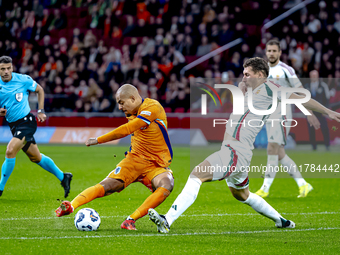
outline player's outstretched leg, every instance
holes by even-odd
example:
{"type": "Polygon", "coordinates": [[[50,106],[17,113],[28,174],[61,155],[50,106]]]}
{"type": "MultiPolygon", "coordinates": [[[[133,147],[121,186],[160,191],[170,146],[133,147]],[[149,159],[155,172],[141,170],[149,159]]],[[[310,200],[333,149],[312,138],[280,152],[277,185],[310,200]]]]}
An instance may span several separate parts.
{"type": "MultiPolygon", "coordinates": [[[[35,162],[42,168],[56,176],[61,182],[61,185],[64,189],[64,197],[66,198],[68,195],[70,191],[70,185],[72,178],[72,174],[70,173],[63,173],[56,165],[52,159],[45,155],[41,153],[41,159],[39,162],[35,162]]],[[[30,157],[30,152],[28,151],[27,153],[30,158],[34,158],[35,157],[30,157]]],[[[34,148],[31,146],[29,147],[32,147],[32,152],[34,152],[34,148]]]]}
{"type": "Polygon", "coordinates": [[[74,210],[73,206],[72,205],[69,201],[63,201],[60,206],[60,207],[57,208],[55,212],[56,212],[56,216],[59,217],[71,214],[74,210]]]}
{"type": "Polygon", "coordinates": [[[295,180],[299,188],[299,193],[298,198],[305,197],[306,197],[311,190],[313,190],[313,187],[308,183],[305,180],[302,176],[296,164],[285,152],[283,148],[280,149],[280,154],[284,155],[280,162],[288,171],[289,175],[295,180]]]}
{"type": "Polygon", "coordinates": [[[66,199],[70,191],[70,185],[73,175],[70,173],[64,173],[64,177],[62,181],[61,180],[61,185],[64,189],[64,196],[66,199]]]}
{"type": "Polygon", "coordinates": [[[197,197],[202,182],[197,176],[190,175],[187,182],[180,195],[176,199],[166,215],[161,216],[154,210],[149,210],[149,214],[150,218],[157,226],[158,231],[162,233],[168,233],[170,229],[171,224],[188,208],[193,204],[197,197]],[[164,224],[162,223],[162,219],[164,219],[164,224]]]}
{"type": "Polygon", "coordinates": [[[241,202],[250,206],[257,212],[266,217],[267,217],[275,222],[276,227],[281,228],[295,228],[295,223],[292,221],[288,220],[283,217],[270,205],[262,198],[259,196],[253,193],[249,192],[249,188],[248,187],[244,189],[236,189],[232,187],[229,187],[234,197],[241,202]]]}
{"type": "MultiPolygon", "coordinates": [[[[121,228],[123,229],[132,230],[137,230],[135,226],[135,222],[139,219],[143,217],[148,214],[148,209],[151,208],[155,208],[158,206],[170,195],[171,191],[165,188],[161,187],[159,187],[152,193],[136,211],[132,214],[121,224],[121,228]]],[[[172,186],[171,189],[172,191],[172,186]]]]}
{"type": "Polygon", "coordinates": [[[51,173],[59,179],[61,183],[61,185],[64,189],[64,197],[66,198],[68,195],[70,191],[70,183],[72,179],[72,174],[70,173],[63,173],[56,165],[53,160],[39,151],[37,144],[31,143],[27,150],[25,150],[26,155],[28,156],[31,161],[35,163],[41,167],[45,170],[51,173]]]}
{"type": "Polygon", "coordinates": [[[59,217],[70,214],[71,213],[77,208],[82,205],[87,203],[98,197],[102,197],[105,195],[105,191],[102,185],[101,184],[97,184],[97,185],[91,187],[85,190],[81,193],[71,202],[65,201],[61,203],[60,207],[56,209],[56,216],[59,217]]]}
{"type": "Polygon", "coordinates": [[[151,208],[148,210],[148,214],[150,218],[150,220],[156,224],[158,232],[163,233],[167,233],[170,231],[170,227],[164,215],[161,215],[157,213],[157,211],[151,208]]]}
{"type": "Polygon", "coordinates": [[[263,184],[259,190],[254,194],[256,194],[261,197],[264,198],[269,196],[269,190],[274,180],[276,173],[275,169],[274,168],[278,166],[278,155],[268,155],[267,162],[267,167],[263,184]]]}
{"type": "Polygon", "coordinates": [[[129,216],[121,225],[121,229],[132,230],[137,230],[135,224],[136,221],[132,218],[129,216]]]}
{"type": "Polygon", "coordinates": [[[311,184],[307,183],[304,185],[299,187],[299,193],[298,198],[302,198],[307,196],[309,192],[313,190],[313,186],[312,188],[311,184]]]}
{"type": "Polygon", "coordinates": [[[16,158],[9,158],[5,157],[5,160],[2,166],[1,171],[0,189],[0,197],[3,193],[3,191],[8,180],[10,176],[14,169],[16,158]]]}
{"type": "Polygon", "coordinates": [[[139,219],[143,217],[148,214],[148,210],[151,208],[155,208],[161,204],[170,194],[173,188],[174,184],[174,179],[171,173],[167,172],[163,172],[163,173],[156,175],[151,181],[143,179],[141,182],[145,184],[148,183],[152,183],[152,186],[157,189],[145,200],[141,206],[122,223],[121,226],[122,229],[133,230],[137,230],[135,226],[135,222],[139,219]]]}

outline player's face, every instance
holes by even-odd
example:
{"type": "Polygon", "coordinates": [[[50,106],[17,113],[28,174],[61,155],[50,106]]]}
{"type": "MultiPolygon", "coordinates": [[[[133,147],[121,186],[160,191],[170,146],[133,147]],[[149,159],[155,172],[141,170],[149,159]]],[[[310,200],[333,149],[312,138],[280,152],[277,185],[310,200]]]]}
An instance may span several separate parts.
{"type": "Polygon", "coordinates": [[[5,82],[7,82],[11,80],[12,79],[12,75],[13,67],[11,63],[0,63],[0,73],[1,79],[5,82]]]}
{"type": "Polygon", "coordinates": [[[244,82],[245,83],[247,87],[252,87],[253,89],[255,88],[263,82],[263,78],[264,78],[263,74],[261,72],[255,73],[252,68],[252,67],[249,66],[244,68],[242,82],[244,82]]]}
{"type": "Polygon", "coordinates": [[[278,63],[281,55],[282,51],[280,51],[278,46],[276,45],[267,45],[266,48],[266,55],[268,59],[269,63],[273,65],[278,63]]]}
{"type": "Polygon", "coordinates": [[[135,114],[136,110],[136,101],[134,97],[133,96],[129,97],[124,96],[126,95],[117,94],[116,96],[116,100],[118,104],[119,108],[119,110],[123,111],[127,117],[131,116],[131,115],[135,114]]]}

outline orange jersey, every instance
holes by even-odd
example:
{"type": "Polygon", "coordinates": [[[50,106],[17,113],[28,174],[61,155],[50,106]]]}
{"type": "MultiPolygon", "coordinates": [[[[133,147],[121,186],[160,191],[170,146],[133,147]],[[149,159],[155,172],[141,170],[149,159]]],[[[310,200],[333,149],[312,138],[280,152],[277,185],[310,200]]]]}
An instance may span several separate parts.
{"type": "Polygon", "coordinates": [[[132,153],[147,160],[155,161],[159,166],[164,167],[169,166],[172,160],[173,153],[170,141],[167,130],[167,121],[166,114],[163,108],[159,102],[152,99],[146,98],[141,105],[135,118],[138,118],[144,121],[147,125],[133,132],[131,139],[131,144],[130,153],[132,153]]]}

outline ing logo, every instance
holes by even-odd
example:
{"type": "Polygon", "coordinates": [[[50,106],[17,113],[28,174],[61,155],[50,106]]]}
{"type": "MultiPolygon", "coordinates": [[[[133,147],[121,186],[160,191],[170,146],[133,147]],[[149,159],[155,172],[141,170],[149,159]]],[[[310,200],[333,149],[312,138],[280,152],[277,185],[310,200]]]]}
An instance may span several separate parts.
{"type": "MultiPolygon", "coordinates": [[[[207,113],[207,96],[206,94],[202,94],[201,97],[202,104],[201,109],[201,113],[202,115],[206,115],[207,113]]],[[[203,85],[210,89],[216,96],[218,99],[222,107],[222,102],[220,97],[215,89],[209,85],[204,83],[198,82],[198,83],[203,85]]],[[[205,92],[211,97],[215,104],[216,107],[217,105],[217,103],[214,97],[211,92],[210,92],[206,89],[202,88],[198,88],[205,92]]]]}

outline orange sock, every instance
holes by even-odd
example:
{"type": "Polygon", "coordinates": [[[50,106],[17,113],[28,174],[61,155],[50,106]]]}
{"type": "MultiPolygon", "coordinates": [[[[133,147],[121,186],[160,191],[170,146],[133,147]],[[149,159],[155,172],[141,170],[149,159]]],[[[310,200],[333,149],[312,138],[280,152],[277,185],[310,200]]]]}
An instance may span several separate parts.
{"type": "Polygon", "coordinates": [[[156,191],[151,194],[144,202],[130,217],[136,220],[144,216],[148,213],[148,209],[152,208],[156,208],[158,206],[169,196],[170,192],[170,191],[162,187],[159,187],[156,191]]]}
{"type": "Polygon", "coordinates": [[[100,184],[98,184],[89,188],[88,188],[81,193],[75,198],[73,199],[71,203],[74,209],[95,199],[95,198],[102,197],[105,195],[105,191],[103,186],[100,184]]]}

